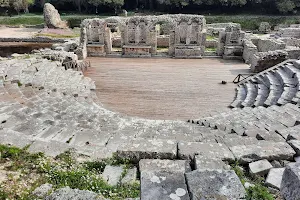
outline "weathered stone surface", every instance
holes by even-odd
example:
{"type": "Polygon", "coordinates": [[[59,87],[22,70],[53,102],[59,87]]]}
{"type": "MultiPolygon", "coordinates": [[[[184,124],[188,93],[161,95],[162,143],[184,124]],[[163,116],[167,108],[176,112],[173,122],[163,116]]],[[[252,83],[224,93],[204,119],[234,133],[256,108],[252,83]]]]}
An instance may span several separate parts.
{"type": "Polygon", "coordinates": [[[190,192],[191,200],[214,199],[241,199],[245,197],[246,193],[244,188],[242,184],[237,176],[233,170],[196,170],[185,174],[186,178],[188,187],[190,192]]]}
{"type": "Polygon", "coordinates": [[[268,173],[271,168],[273,168],[273,166],[266,160],[258,160],[260,161],[253,162],[249,164],[250,173],[260,175],[262,176],[268,173]]]}
{"type": "Polygon", "coordinates": [[[295,151],[296,152],[296,156],[300,156],[300,141],[298,140],[289,140],[288,142],[295,151]]]}
{"type": "Polygon", "coordinates": [[[178,145],[178,154],[179,158],[184,159],[193,159],[195,155],[200,155],[204,157],[232,161],[234,160],[234,156],[228,148],[228,147],[223,144],[217,143],[212,143],[192,142],[180,142],[178,145]]]}
{"type": "Polygon", "coordinates": [[[296,163],[289,164],[284,171],[283,174],[280,190],[282,196],[287,200],[298,200],[300,196],[300,163],[296,162],[296,163]]]}
{"type": "Polygon", "coordinates": [[[211,169],[216,170],[218,169],[223,170],[221,169],[228,170],[230,169],[230,166],[225,163],[220,159],[214,159],[203,156],[197,155],[195,157],[195,169],[202,169],[200,170],[211,169]]]}
{"type": "Polygon", "coordinates": [[[249,145],[245,145],[230,147],[230,149],[233,153],[237,160],[238,160],[243,163],[247,163],[263,159],[272,160],[292,160],[295,153],[295,152],[287,143],[283,142],[260,141],[259,141],[257,144],[249,145]]]}
{"type": "Polygon", "coordinates": [[[97,194],[93,192],[84,190],[72,189],[68,187],[66,187],[57,190],[47,197],[44,199],[49,200],[88,200],[106,200],[97,194]]]}
{"type": "Polygon", "coordinates": [[[117,152],[117,156],[121,157],[122,158],[126,158],[132,160],[133,162],[137,162],[142,159],[148,158],[149,159],[172,159],[176,158],[177,152],[177,143],[171,140],[149,139],[145,139],[139,138],[138,139],[134,139],[130,141],[131,142],[119,146],[117,152]]]}
{"type": "Polygon", "coordinates": [[[62,153],[63,153],[69,149],[70,147],[69,148],[68,144],[54,141],[34,141],[30,146],[28,150],[29,152],[34,153],[42,152],[46,154],[44,155],[55,157],[62,153]]]}
{"type": "Polygon", "coordinates": [[[68,28],[67,23],[66,21],[62,21],[58,12],[55,8],[54,6],[49,3],[45,3],[44,8],[44,19],[45,23],[48,28],[62,28],[60,29],[68,28]]]}
{"type": "Polygon", "coordinates": [[[52,189],[53,185],[48,183],[47,183],[45,184],[44,184],[36,188],[32,193],[34,195],[40,198],[43,198],[47,196],[52,189]]]}
{"type": "Polygon", "coordinates": [[[139,169],[141,172],[144,171],[161,171],[176,172],[183,173],[191,171],[191,169],[190,164],[188,160],[168,160],[150,159],[141,159],[139,163],[139,169]]]}
{"type": "Polygon", "coordinates": [[[158,172],[152,171],[142,171],[141,174],[141,199],[146,200],[155,200],[170,199],[177,200],[179,199],[184,200],[188,200],[190,199],[185,181],[184,174],[182,173],[177,172],[171,173],[173,172],[159,171],[158,172]]]}
{"type": "Polygon", "coordinates": [[[267,22],[261,22],[259,28],[259,32],[264,33],[265,34],[270,32],[271,31],[271,27],[269,23],[267,22]]]}
{"type": "Polygon", "coordinates": [[[136,182],[137,176],[137,168],[135,167],[128,169],[126,175],[122,178],[121,183],[124,184],[130,184],[134,182],[135,180],[136,182]]]}
{"type": "Polygon", "coordinates": [[[109,185],[114,186],[115,186],[121,181],[121,177],[124,169],[123,168],[122,166],[113,166],[107,165],[104,170],[102,175],[103,179],[107,181],[109,185]]]}
{"type": "Polygon", "coordinates": [[[275,169],[270,169],[269,173],[268,174],[267,178],[265,182],[266,185],[273,187],[277,189],[280,189],[282,178],[285,168],[273,168],[275,169]]]}

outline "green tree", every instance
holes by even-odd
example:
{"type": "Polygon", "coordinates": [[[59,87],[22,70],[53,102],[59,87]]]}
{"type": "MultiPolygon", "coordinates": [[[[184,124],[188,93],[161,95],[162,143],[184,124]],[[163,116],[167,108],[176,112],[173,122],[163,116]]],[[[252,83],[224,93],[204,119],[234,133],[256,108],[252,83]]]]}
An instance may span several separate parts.
{"type": "Polygon", "coordinates": [[[293,1],[291,0],[276,0],[276,4],[275,2],[277,8],[280,13],[287,13],[293,11],[296,6],[295,5],[293,1]]]}

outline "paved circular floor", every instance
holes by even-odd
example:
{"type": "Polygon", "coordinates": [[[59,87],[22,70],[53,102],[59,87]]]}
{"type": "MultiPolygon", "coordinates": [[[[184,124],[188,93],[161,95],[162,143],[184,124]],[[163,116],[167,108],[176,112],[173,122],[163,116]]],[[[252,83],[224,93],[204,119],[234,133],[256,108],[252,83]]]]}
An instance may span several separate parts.
{"type": "Polygon", "coordinates": [[[237,61],[218,59],[172,59],[168,58],[164,59],[121,58],[88,58],[92,66],[85,74],[95,80],[97,89],[97,94],[104,106],[110,110],[131,116],[136,116],[151,119],[179,119],[184,120],[192,118],[194,119],[202,116],[206,116],[213,110],[224,110],[234,100],[236,85],[232,83],[233,79],[240,73],[245,73],[249,72],[249,67],[241,61],[237,61]],[[227,81],[226,85],[220,84],[222,80],[227,81]]]}

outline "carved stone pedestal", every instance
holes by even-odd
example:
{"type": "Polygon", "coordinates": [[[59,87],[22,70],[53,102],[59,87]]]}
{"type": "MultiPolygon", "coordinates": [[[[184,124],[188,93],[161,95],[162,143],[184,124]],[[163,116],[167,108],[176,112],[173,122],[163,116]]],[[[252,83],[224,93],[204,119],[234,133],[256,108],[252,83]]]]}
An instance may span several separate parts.
{"type": "Polygon", "coordinates": [[[151,57],[151,53],[150,52],[151,46],[136,46],[124,45],[122,49],[123,58],[124,57],[151,57]]]}
{"type": "Polygon", "coordinates": [[[91,57],[96,57],[105,56],[106,54],[105,49],[105,45],[103,44],[87,44],[87,55],[91,57]]]}
{"type": "Polygon", "coordinates": [[[201,53],[201,47],[199,46],[192,46],[180,45],[176,45],[175,48],[175,58],[202,58],[201,53]]]}

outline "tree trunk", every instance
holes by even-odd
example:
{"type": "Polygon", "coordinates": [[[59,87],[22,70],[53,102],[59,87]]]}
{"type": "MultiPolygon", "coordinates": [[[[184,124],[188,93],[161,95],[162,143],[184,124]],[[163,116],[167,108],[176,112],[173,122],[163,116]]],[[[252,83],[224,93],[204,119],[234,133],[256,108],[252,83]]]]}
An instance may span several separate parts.
{"type": "Polygon", "coordinates": [[[96,6],[96,14],[98,14],[98,6],[96,6]]]}

